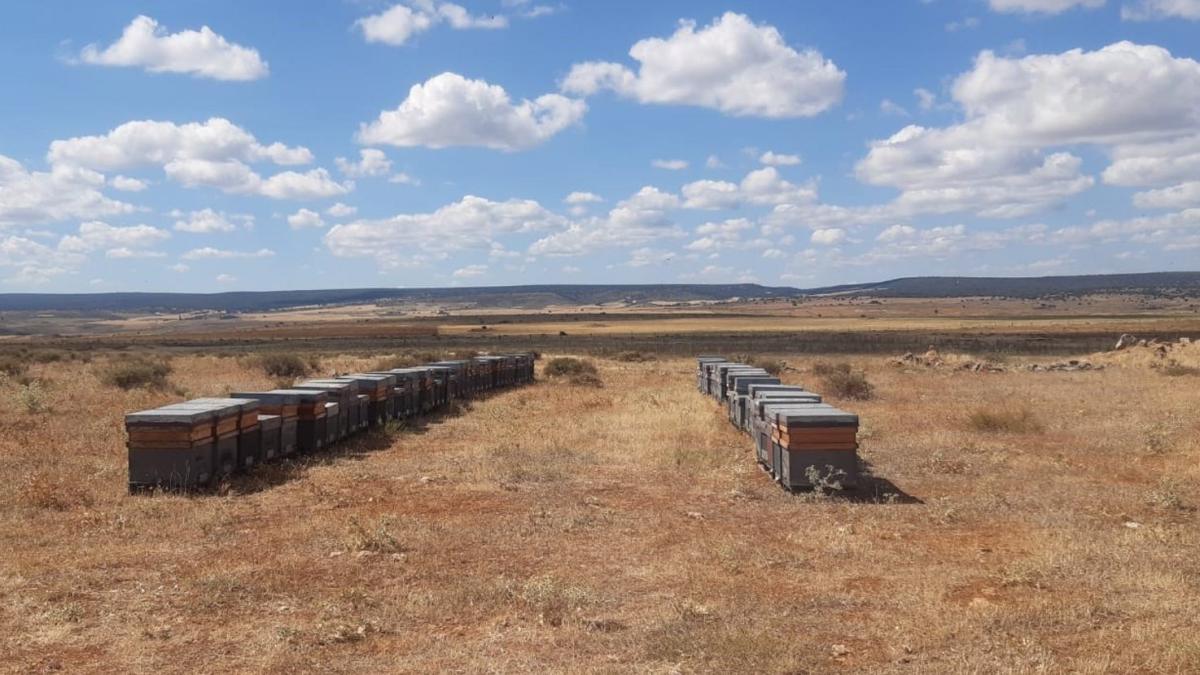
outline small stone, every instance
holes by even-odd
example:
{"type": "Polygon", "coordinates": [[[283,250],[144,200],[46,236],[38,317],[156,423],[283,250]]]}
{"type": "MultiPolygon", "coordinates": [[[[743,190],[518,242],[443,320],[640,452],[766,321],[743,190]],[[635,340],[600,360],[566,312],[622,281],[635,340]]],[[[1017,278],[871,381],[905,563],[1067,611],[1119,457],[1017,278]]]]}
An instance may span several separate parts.
{"type": "Polygon", "coordinates": [[[1126,521],[1124,524],[1125,527],[1131,529],[1137,529],[1141,527],[1140,523],[1133,521],[1126,521]]]}
{"type": "Polygon", "coordinates": [[[849,648],[842,644],[834,644],[831,648],[832,655],[836,658],[840,658],[845,656],[849,654],[850,652],[849,648]]]}

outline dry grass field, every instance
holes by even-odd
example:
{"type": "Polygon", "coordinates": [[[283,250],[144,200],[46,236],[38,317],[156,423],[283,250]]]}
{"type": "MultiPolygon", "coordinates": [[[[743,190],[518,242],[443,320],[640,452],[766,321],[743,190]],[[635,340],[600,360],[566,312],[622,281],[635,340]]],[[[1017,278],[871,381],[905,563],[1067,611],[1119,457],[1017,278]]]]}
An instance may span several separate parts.
{"type": "MultiPolygon", "coordinates": [[[[33,364],[0,386],[0,670],[15,672],[776,672],[1197,672],[1200,668],[1200,378],[1185,369],[1172,378],[1131,359],[1094,372],[985,373],[894,366],[878,358],[854,360],[876,387],[873,401],[831,401],[862,415],[861,452],[874,478],[858,495],[785,494],[754,466],[751,445],[694,386],[694,361],[677,359],[632,363],[597,359],[602,387],[546,381],[500,393],[414,427],[360,437],[334,452],[267,467],[205,495],[127,496],[122,414],[181,398],[275,385],[249,358],[175,354],[166,389],[122,391],[98,380],[111,356],[33,364]]],[[[811,359],[785,355],[785,380],[822,390],[811,359]]],[[[352,370],[373,364],[375,356],[321,355],[320,370],[352,370]]]]}

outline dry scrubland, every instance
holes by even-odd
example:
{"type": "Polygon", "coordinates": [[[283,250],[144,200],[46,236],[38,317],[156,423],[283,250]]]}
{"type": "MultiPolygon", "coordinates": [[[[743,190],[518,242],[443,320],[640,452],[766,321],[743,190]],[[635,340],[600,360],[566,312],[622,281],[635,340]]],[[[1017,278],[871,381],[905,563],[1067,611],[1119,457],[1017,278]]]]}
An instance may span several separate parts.
{"type": "MultiPolygon", "coordinates": [[[[43,382],[33,394],[10,377],[0,387],[6,402],[0,416],[0,670],[69,672],[330,671],[809,672],[1195,672],[1200,669],[1200,422],[1200,377],[1169,377],[1136,364],[1094,372],[989,374],[889,367],[883,359],[856,359],[876,388],[873,401],[832,401],[863,415],[862,455],[879,479],[865,499],[784,494],[753,466],[751,445],[695,387],[692,360],[597,361],[602,387],[545,382],[494,396],[421,426],[355,440],[336,453],[266,468],[209,496],[128,497],[125,492],[122,413],[176,399],[275,384],[244,357],[175,356],[166,390],[123,392],[96,380],[107,356],[31,365],[26,376],[43,382]]],[[[791,365],[783,378],[821,390],[810,360],[779,355],[791,365]]],[[[321,370],[362,368],[377,359],[325,355],[321,370]]]]}

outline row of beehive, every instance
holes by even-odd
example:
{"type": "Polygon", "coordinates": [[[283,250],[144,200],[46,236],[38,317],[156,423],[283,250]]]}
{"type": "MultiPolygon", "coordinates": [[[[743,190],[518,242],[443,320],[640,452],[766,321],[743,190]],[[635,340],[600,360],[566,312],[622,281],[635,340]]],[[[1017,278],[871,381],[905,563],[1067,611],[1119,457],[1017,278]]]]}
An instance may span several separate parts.
{"type": "Polygon", "coordinates": [[[422,366],[307,380],[288,388],[261,392],[235,392],[228,398],[202,398],[126,415],[125,421],[128,438],[129,484],[131,490],[151,487],[192,488],[208,485],[229,475],[291,454],[317,451],[363,430],[434,411],[457,399],[465,399],[495,389],[531,382],[534,378],[534,357],[529,353],[436,362],[422,366]]]}
{"type": "Polygon", "coordinates": [[[757,462],[778,482],[787,489],[819,487],[853,487],[858,481],[857,433],[858,416],[823,403],[821,396],[796,385],[783,385],[780,380],[761,368],[728,361],[720,357],[698,357],[697,388],[727,406],[730,422],[751,436],[755,444],[757,462]]]}

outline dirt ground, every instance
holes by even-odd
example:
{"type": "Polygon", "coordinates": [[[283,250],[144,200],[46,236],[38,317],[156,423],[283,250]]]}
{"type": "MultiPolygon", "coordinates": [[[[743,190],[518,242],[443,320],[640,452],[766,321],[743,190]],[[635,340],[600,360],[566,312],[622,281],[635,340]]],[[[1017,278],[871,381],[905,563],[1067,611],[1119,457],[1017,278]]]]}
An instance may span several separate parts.
{"type": "MultiPolygon", "coordinates": [[[[694,361],[681,359],[631,363],[598,359],[602,388],[545,381],[492,396],[415,427],[360,438],[331,453],[267,467],[206,496],[127,496],[122,413],[187,397],[274,385],[248,358],[177,356],[166,391],[124,391],[102,385],[95,377],[107,357],[31,365],[24,380],[40,382],[34,395],[14,377],[0,384],[0,516],[0,670],[14,672],[662,672],[1195,672],[1200,669],[1200,417],[1200,378],[1117,364],[1098,372],[984,373],[894,367],[884,359],[857,359],[877,391],[873,401],[831,401],[862,416],[861,453],[874,479],[855,496],[787,495],[754,466],[751,445],[694,386],[694,361]],[[981,412],[1023,422],[999,430],[976,423],[981,412]]],[[[811,359],[784,356],[786,380],[822,390],[811,359]]],[[[365,357],[325,355],[321,370],[350,370],[371,364],[365,357]]]]}

